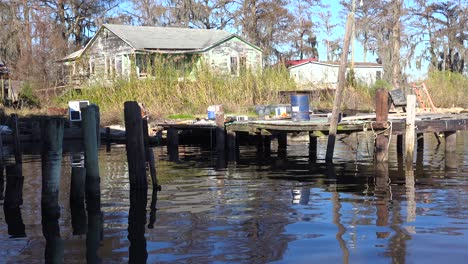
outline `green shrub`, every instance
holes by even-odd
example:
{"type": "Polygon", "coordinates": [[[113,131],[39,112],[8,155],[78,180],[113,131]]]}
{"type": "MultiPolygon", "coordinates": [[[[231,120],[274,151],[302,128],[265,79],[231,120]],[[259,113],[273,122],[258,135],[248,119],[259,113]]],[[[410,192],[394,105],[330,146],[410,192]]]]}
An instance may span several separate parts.
{"type": "Polygon", "coordinates": [[[22,87],[20,93],[19,91],[18,99],[20,107],[40,107],[40,102],[39,98],[35,95],[31,86],[30,83],[26,82],[22,87]]]}

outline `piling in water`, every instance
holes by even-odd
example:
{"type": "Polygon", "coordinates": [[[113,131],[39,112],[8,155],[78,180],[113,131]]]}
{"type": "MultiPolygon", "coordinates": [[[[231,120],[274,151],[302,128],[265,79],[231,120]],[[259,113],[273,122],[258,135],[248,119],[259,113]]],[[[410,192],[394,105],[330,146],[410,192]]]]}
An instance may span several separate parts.
{"type": "Polygon", "coordinates": [[[63,263],[63,241],[60,236],[60,231],[58,221],[60,217],[60,209],[58,199],[60,182],[62,155],[64,124],[64,119],[55,118],[43,120],[41,131],[43,141],[42,148],[42,185],[41,208],[43,234],[46,240],[45,259],[47,263],[63,263]]]}
{"type": "Polygon", "coordinates": [[[407,95],[407,104],[406,111],[407,111],[405,135],[405,162],[407,170],[412,169],[413,165],[414,144],[415,140],[415,125],[416,103],[416,95],[407,95]]]}
{"type": "Polygon", "coordinates": [[[72,162],[71,174],[70,197],[70,206],[72,221],[73,235],[82,235],[86,233],[87,229],[86,221],[85,202],[85,185],[86,171],[84,167],[84,156],[80,153],[72,153],[70,154],[72,162]]]}
{"type": "Polygon", "coordinates": [[[98,154],[99,138],[96,127],[99,127],[99,108],[95,105],[90,105],[82,109],[82,129],[84,146],[86,175],[86,199],[100,199],[100,182],[99,167],[98,154]]]}
{"type": "MultiPolygon", "coordinates": [[[[388,90],[380,88],[382,89],[377,90],[376,97],[376,126],[382,126],[387,129],[389,128],[387,123],[388,121],[388,109],[389,111],[388,90]]],[[[379,132],[376,138],[375,145],[375,161],[380,162],[388,161],[388,154],[389,136],[383,132],[379,132]]]]}
{"type": "Polygon", "coordinates": [[[137,102],[129,101],[124,104],[125,125],[126,133],[126,145],[128,166],[130,181],[130,188],[142,188],[146,189],[148,187],[145,164],[146,158],[145,153],[143,129],[143,125],[141,113],[141,109],[137,102]]]}
{"type": "Polygon", "coordinates": [[[147,189],[130,189],[130,205],[128,221],[128,238],[130,243],[129,250],[129,263],[146,263],[148,255],[146,244],[145,232],[146,218],[147,193],[147,189]]]}

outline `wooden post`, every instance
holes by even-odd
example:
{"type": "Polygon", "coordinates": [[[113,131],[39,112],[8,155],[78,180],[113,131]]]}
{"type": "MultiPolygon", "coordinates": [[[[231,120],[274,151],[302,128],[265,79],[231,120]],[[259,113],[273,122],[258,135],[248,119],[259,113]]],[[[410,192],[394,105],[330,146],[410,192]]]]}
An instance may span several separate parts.
{"type": "Polygon", "coordinates": [[[15,163],[18,164],[22,164],[21,146],[19,134],[18,122],[18,118],[17,114],[12,114],[11,116],[13,139],[14,149],[15,163]]]}
{"type": "Polygon", "coordinates": [[[270,157],[271,153],[271,136],[267,135],[266,135],[264,136],[263,137],[263,149],[265,156],[266,157],[270,157]]]}
{"type": "Polygon", "coordinates": [[[5,97],[4,90],[5,86],[4,79],[1,79],[1,100],[2,104],[5,104],[5,97]]]}
{"type": "Polygon", "coordinates": [[[63,241],[60,236],[58,220],[60,217],[60,209],[58,201],[61,173],[61,169],[63,146],[64,120],[59,118],[44,119],[41,123],[42,153],[42,187],[41,206],[43,233],[46,240],[45,258],[48,263],[59,262],[63,261],[63,241]]]}
{"type": "Polygon", "coordinates": [[[458,165],[457,165],[456,144],[456,138],[457,134],[456,131],[450,131],[444,133],[445,139],[445,165],[447,169],[457,169],[458,165]]]}
{"type": "Polygon", "coordinates": [[[143,124],[143,132],[145,148],[145,153],[146,161],[148,165],[151,178],[152,182],[153,189],[154,189],[158,190],[159,186],[158,185],[156,170],[154,153],[152,148],[150,148],[149,143],[149,139],[148,122],[146,118],[143,118],[142,122],[143,124]]]}
{"type": "Polygon", "coordinates": [[[101,210],[101,203],[100,199],[94,199],[90,200],[87,200],[87,222],[86,245],[86,263],[102,263],[100,255],[98,251],[101,246],[101,242],[103,238],[103,216],[101,210]]]}
{"type": "Polygon", "coordinates": [[[106,127],[105,134],[106,132],[106,151],[107,153],[111,152],[111,135],[110,131],[111,133],[110,127],[106,127]]]}
{"type": "Polygon", "coordinates": [[[280,133],[277,135],[278,143],[278,148],[277,153],[278,151],[278,157],[283,158],[285,158],[287,153],[287,133],[280,133]]]}
{"type": "Polygon", "coordinates": [[[456,151],[456,141],[457,135],[456,131],[450,131],[444,133],[445,137],[445,152],[447,153],[456,151]]]}
{"type": "Polygon", "coordinates": [[[221,106],[219,111],[215,113],[216,131],[216,146],[217,156],[216,165],[216,169],[223,169],[227,167],[226,158],[225,146],[226,142],[226,133],[224,123],[225,118],[224,117],[224,113],[222,109],[222,107],[221,106]]]}
{"type": "Polygon", "coordinates": [[[1,129],[0,130],[0,200],[2,200],[4,196],[4,161],[3,144],[3,137],[1,129]]]}
{"type": "Polygon", "coordinates": [[[73,231],[73,235],[81,235],[86,234],[87,230],[87,224],[85,208],[85,186],[86,172],[84,166],[84,156],[80,153],[71,153],[72,166],[71,171],[70,198],[70,206],[72,227],[73,231]]]}
{"type": "Polygon", "coordinates": [[[403,154],[403,135],[397,135],[397,154],[399,155],[403,154]]]}
{"type": "Polygon", "coordinates": [[[349,14],[347,20],[346,28],[345,32],[344,43],[341,58],[339,69],[338,80],[338,86],[336,90],[335,95],[330,125],[327,145],[326,160],[328,162],[332,162],[333,158],[335,144],[336,138],[338,121],[340,112],[341,103],[346,81],[347,58],[348,56],[349,44],[351,39],[352,27],[354,18],[353,15],[349,14]]]}
{"type": "Polygon", "coordinates": [[[22,173],[22,163],[21,146],[19,136],[18,122],[18,118],[16,114],[11,114],[11,122],[13,137],[13,143],[15,160],[15,164],[10,166],[6,166],[6,181],[5,200],[4,205],[9,208],[14,208],[18,207],[23,204],[22,194],[23,192],[23,185],[24,179],[22,173]]]}
{"type": "Polygon", "coordinates": [[[6,165],[6,183],[4,203],[4,207],[13,209],[14,208],[20,208],[18,207],[24,203],[22,197],[24,177],[22,177],[22,172],[21,167],[16,164],[6,165]]]}
{"type": "MultiPolygon", "coordinates": [[[[5,204],[4,204],[3,208],[4,216],[5,221],[8,227],[8,234],[11,238],[15,238],[26,237],[25,226],[22,217],[21,213],[21,209],[19,206],[10,208],[10,207],[5,204]]],[[[13,192],[17,191],[13,187],[13,192]]],[[[12,165],[11,168],[16,169],[12,165]]],[[[7,188],[11,188],[11,187],[7,185],[7,188]]]]}
{"type": "Polygon", "coordinates": [[[256,147],[257,151],[257,155],[262,155],[264,151],[264,146],[263,139],[264,139],[262,135],[260,134],[256,134],[254,137],[256,147]]]}
{"type": "MultiPolygon", "coordinates": [[[[377,217],[376,222],[376,226],[387,226],[389,218],[388,202],[390,199],[389,197],[391,196],[390,191],[389,176],[388,165],[385,163],[377,163],[375,166],[375,188],[374,192],[376,197],[378,197],[376,204],[376,211],[377,217]]],[[[386,238],[391,234],[388,232],[377,232],[377,238],[386,238]]]]}
{"type": "Polygon", "coordinates": [[[99,125],[99,120],[97,117],[99,114],[99,110],[98,106],[94,105],[90,105],[82,109],[82,128],[84,145],[86,176],[86,200],[96,200],[100,201],[100,184],[99,165],[98,154],[99,138],[96,127],[100,126],[99,125]]]}
{"type": "MultiPolygon", "coordinates": [[[[388,91],[382,88],[377,90],[376,97],[376,125],[386,127],[388,119],[388,111],[389,107],[388,102],[388,91]]],[[[377,162],[383,162],[388,161],[388,148],[389,140],[388,136],[380,132],[377,136],[375,144],[375,158],[377,162]]]]}
{"type": "Polygon", "coordinates": [[[169,160],[172,161],[176,161],[179,159],[178,154],[179,137],[177,128],[169,127],[167,131],[167,152],[169,156],[169,160]]]}
{"type": "Polygon", "coordinates": [[[313,132],[309,132],[309,161],[314,162],[316,162],[317,158],[317,154],[318,140],[317,136],[315,136],[313,132]]]}
{"type": "Polygon", "coordinates": [[[405,144],[405,150],[406,154],[405,157],[406,170],[412,169],[413,165],[414,144],[415,142],[415,125],[416,103],[416,95],[407,95],[407,105],[406,109],[407,113],[406,121],[405,144]]]}
{"type": "Polygon", "coordinates": [[[424,149],[424,134],[422,133],[418,133],[417,136],[417,151],[423,151],[424,149]]]}
{"type": "Polygon", "coordinates": [[[64,120],[57,118],[43,120],[41,131],[43,143],[42,148],[42,189],[41,204],[42,224],[43,234],[46,240],[45,261],[48,263],[59,263],[63,262],[63,241],[60,236],[60,230],[58,222],[60,215],[60,208],[58,202],[61,170],[63,142],[64,124],[64,120]]]}
{"type": "Polygon", "coordinates": [[[128,217],[128,239],[130,243],[128,251],[129,253],[129,259],[128,263],[146,263],[148,255],[145,234],[146,217],[147,195],[147,189],[130,189],[130,205],[128,217]]]}
{"type": "Polygon", "coordinates": [[[141,109],[137,102],[133,101],[128,101],[124,103],[126,138],[126,145],[128,166],[130,181],[130,188],[140,188],[147,189],[148,185],[147,181],[145,165],[146,158],[144,145],[143,126],[141,113],[141,109]]]}
{"type": "Polygon", "coordinates": [[[220,155],[224,155],[225,151],[225,141],[226,135],[224,123],[224,112],[220,111],[221,112],[216,112],[216,148],[219,156],[220,155]]]}
{"type": "Polygon", "coordinates": [[[235,131],[229,130],[227,132],[227,139],[228,157],[228,161],[236,161],[238,157],[239,149],[239,147],[237,141],[237,136],[235,131]]]}

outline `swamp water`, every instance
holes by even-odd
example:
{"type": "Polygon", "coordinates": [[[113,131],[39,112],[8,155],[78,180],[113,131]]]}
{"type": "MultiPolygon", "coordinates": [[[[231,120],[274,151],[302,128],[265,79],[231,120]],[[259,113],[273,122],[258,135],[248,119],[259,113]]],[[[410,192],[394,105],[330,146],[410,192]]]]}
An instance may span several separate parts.
{"type": "MultiPolygon", "coordinates": [[[[324,164],[326,137],[319,139],[318,164],[308,163],[308,143],[289,141],[287,159],[278,158],[274,150],[270,158],[258,157],[255,147],[241,147],[240,161],[221,170],[216,169],[216,155],[208,148],[179,146],[179,162],[168,162],[165,147],[154,148],[157,159],[157,174],[162,190],[155,196],[151,188],[144,194],[149,199],[134,199],[131,207],[125,147],[115,145],[110,153],[101,150],[99,154],[101,182],[101,215],[91,215],[70,208],[69,198],[71,165],[69,154],[64,154],[59,196],[60,218],[51,228],[43,227],[41,220],[41,156],[31,155],[25,156],[23,165],[24,183],[23,204],[19,213],[0,210],[0,263],[44,263],[46,248],[48,253],[47,262],[54,260],[65,263],[147,263],[387,263],[465,263],[468,256],[468,132],[458,133],[456,154],[446,159],[443,142],[438,147],[432,134],[427,134],[423,153],[415,154],[415,171],[406,172],[396,154],[396,139],[392,138],[390,149],[390,160],[387,166],[375,166],[372,161],[372,140],[368,137],[351,135],[345,142],[338,141],[334,166],[324,164]],[[48,232],[55,232],[55,239],[44,239],[43,228],[48,232]],[[446,169],[446,162],[455,165],[457,169],[446,169]]],[[[277,149],[275,140],[271,149],[277,149]]]]}

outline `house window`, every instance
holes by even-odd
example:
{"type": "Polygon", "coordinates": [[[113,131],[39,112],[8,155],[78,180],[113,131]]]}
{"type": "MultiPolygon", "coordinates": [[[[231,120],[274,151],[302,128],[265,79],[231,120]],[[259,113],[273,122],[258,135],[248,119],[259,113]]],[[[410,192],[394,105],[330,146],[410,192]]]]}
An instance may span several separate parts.
{"type": "Polygon", "coordinates": [[[90,74],[95,74],[95,58],[93,57],[91,57],[89,63],[89,70],[90,74]]]}
{"type": "Polygon", "coordinates": [[[245,57],[240,57],[239,59],[240,69],[241,73],[245,73],[247,69],[247,58],[245,57]]]}
{"type": "Polygon", "coordinates": [[[382,76],[380,75],[382,75],[381,71],[376,71],[376,80],[381,80],[382,78],[382,76]]]}
{"type": "Polygon", "coordinates": [[[115,56],[115,72],[117,75],[121,75],[123,73],[122,60],[122,55],[119,55],[115,56]]]}
{"type": "Polygon", "coordinates": [[[231,75],[237,75],[238,73],[238,64],[237,57],[231,57],[230,60],[231,75]]]}

